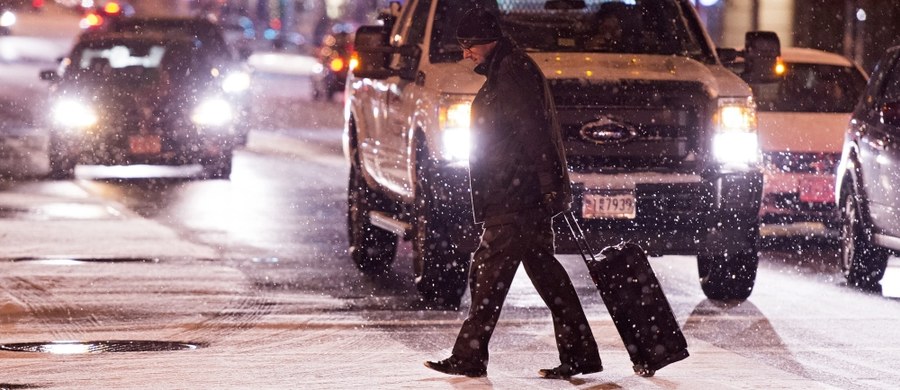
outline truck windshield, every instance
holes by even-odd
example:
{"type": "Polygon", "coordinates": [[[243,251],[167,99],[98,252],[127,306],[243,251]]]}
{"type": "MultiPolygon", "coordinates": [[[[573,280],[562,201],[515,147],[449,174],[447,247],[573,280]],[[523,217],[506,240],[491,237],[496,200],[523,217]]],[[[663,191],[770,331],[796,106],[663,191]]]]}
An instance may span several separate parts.
{"type": "Polygon", "coordinates": [[[673,0],[588,0],[582,8],[562,6],[573,2],[546,2],[542,0],[444,0],[439,3],[432,35],[432,59],[446,58],[449,62],[462,56],[455,36],[456,26],[464,13],[475,5],[494,11],[499,15],[505,33],[525,49],[532,52],[582,52],[673,55],[686,56],[705,60],[713,57],[704,39],[692,25],[690,21],[694,16],[673,0]]]}

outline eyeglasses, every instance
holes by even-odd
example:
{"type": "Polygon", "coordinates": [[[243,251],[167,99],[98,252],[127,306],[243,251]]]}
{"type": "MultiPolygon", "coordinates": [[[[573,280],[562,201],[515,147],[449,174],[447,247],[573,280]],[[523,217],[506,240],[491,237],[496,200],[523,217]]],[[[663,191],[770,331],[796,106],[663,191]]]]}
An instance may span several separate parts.
{"type": "Polygon", "coordinates": [[[461,39],[457,42],[463,50],[471,50],[473,46],[480,45],[484,45],[495,41],[497,40],[491,39],[461,39]]]}

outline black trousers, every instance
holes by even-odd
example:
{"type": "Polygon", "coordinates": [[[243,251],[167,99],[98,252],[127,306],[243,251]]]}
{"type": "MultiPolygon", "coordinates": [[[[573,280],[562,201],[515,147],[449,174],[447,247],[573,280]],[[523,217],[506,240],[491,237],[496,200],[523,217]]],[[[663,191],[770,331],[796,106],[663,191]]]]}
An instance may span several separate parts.
{"type": "Polygon", "coordinates": [[[524,264],[524,269],[535,288],[551,312],[554,326],[555,338],[561,362],[577,367],[584,364],[595,365],[600,363],[598,348],[571,280],[563,267],[554,256],[553,232],[551,219],[547,217],[535,217],[527,220],[497,225],[486,224],[479,247],[476,251],[469,275],[471,306],[453,348],[453,355],[466,361],[487,365],[489,356],[488,343],[494,330],[511,283],[520,263],[524,264]]]}

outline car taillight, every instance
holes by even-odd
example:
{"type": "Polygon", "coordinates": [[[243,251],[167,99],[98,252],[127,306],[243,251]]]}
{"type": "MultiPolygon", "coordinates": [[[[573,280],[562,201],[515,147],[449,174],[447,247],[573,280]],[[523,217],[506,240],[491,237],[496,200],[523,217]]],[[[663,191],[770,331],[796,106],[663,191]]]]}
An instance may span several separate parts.
{"type": "Polygon", "coordinates": [[[43,7],[44,5],[44,0],[32,0],[31,5],[32,3],[32,8],[38,9],[43,7]]]}
{"type": "Polygon", "coordinates": [[[79,24],[81,28],[86,29],[95,27],[99,26],[103,24],[103,17],[97,14],[92,12],[93,13],[89,13],[82,18],[79,24]]]}
{"type": "Polygon", "coordinates": [[[104,12],[109,15],[112,15],[117,14],[121,11],[121,7],[118,3],[114,2],[108,2],[104,7],[104,12]]]}
{"type": "Polygon", "coordinates": [[[335,72],[339,72],[344,69],[345,64],[343,59],[339,57],[335,57],[330,63],[330,69],[335,72]]]}

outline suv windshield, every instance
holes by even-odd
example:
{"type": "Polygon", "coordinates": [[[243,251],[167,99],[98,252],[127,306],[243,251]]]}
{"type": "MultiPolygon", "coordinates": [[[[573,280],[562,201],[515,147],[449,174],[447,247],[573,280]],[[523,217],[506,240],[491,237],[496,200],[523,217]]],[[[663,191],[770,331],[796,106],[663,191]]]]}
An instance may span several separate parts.
{"type": "Polygon", "coordinates": [[[712,58],[703,37],[697,34],[697,30],[690,21],[691,15],[674,0],[631,0],[627,1],[605,0],[586,1],[585,8],[563,6],[576,2],[532,0],[470,0],[456,1],[442,0],[439,5],[432,37],[432,58],[452,60],[461,58],[461,51],[455,39],[455,28],[464,12],[473,7],[480,6],[493,11],[499,15],[505,32],[522,47],[531,52],[582,52],[681,55],[696,58],[712,58]]]}
{"type": "Polygon", "coordinates": [[[787,65],[787,69],[783,79],[776,84],[762,85],[752,85],[759,111],[786,112],[810,112],[843,113],[852,112],[861,95],[866,84],[864,76],[854,68],[842,66],[796,63],[787,65]]]}

